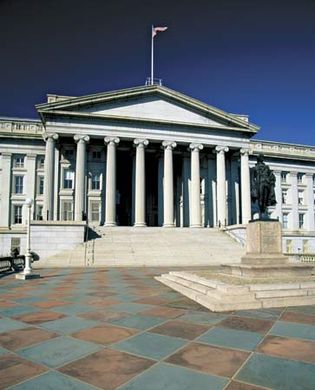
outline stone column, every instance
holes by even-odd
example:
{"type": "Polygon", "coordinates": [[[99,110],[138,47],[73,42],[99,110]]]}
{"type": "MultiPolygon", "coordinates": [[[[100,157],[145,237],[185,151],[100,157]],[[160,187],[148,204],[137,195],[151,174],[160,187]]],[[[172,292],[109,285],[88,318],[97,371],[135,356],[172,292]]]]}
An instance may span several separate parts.
{"type": "Polygon", "coordinates": [[[83,221],[83,216],[85,200],[85,184],[86,162],[86,143],[90,140],[89,136],[85,135],[75,135],[74,139],[77,144],[76,161],[76,165],[75,188],[75,210],[74,217],[75,221],[83,221]]]}
{"type": "Polygon", "coordinates": [[[200,144],[193,143],[188,146],[191,150],[191,200],[190,227],[201,227],[201,215],[200,194],[200,166],[199,151],[203,149],[203,145],[200,144]]]}
{"type": "Polygon", "coordinates": [[[116,226],[116,147],[121,140],[117,137],[105,137],[104,141],[107,146],[106,173],[106,194],[105,217],[105,226],[116,226]]]}
{"type": "Polygon", "coordinates": [[[290,172],[290,182],[291,186],[290,190],[291,192],[291,202],[292,208],[291,217],[291,221],[289,221],[289,229],[299,230],[299,225],[298,196],[297,172],[290,172]]]}
{"type": "MultiPolygon", "coordinates": [[[[36,167],[36,155],[34,154],[27,154],[26,159],[26,165],[27,173],[25,178],[26,180],[26,198],[31,199],[32,199],[33,203],[31,209],[31,219],[34,219],[34,210],[36,206],[35,201],[35,200],[37,193],[36,188],[37,182],[38,176],[37,178],[36,167]]],[[[29,217],[25,215],[25,220],[29,217]]],[[[28,211],[29,210],[25,210],[27,215],[28,211]]],[[[25,206],[24,209],[26,209],[25,206]]]]}
{"type": "Polygon", "coordinates": [[[1,204],[0,221],[0,226],[5,227],[9,227],[11,224],[10,217],[11,199],[10,201],[11,195],[11,182],[12,174],[11,176],[12,158],[12,154],[7,152],[2,152],[2,170],[1,175],[2,175],[1,179],[2,183],[1,194],[1,199],[0,206],[1,204]]]}
{"type": "Polygon", "coordinates": [[[43,216],[43,220],[53,220],[54,192],[54,163],[55,147],[55,143],[58,139],[59,135],[55,133],[45,133],[44,138],[46,142],[45,160],[44,169],[44,193],[43,216]]]}
{"type": "Polygon", "coordinates": [[[190,195],[189,197],[190,189],[190,161],[189,154],[186,152],[183,153],[182,168],[182,182],[183,210],[183,227],[187,227],[189,226],[190,218],[190,195]]]}
{"type": "Polygon", "coordinates": [[[251,202],[250,185],[250,181],[249,158],[249,149],[243,148],[240,150],[241,156],[241,194],[242,216],[242,224],[247,224],[251,218],[251,202]]]}
{"type": "Polygon", "coordinates": [[[275,217],[278,218],[279,221],[282,222],[282,197],[281,178],[281,171],[273,171],[274,174],[276,179],[275,186],[275,192],[277,204],[275,206],[275,217]]]}
{"type": "Polygon", "coordinates": [[[174,227],[174,198],[173,167],[173,155],[172,151],[176,146],[176,142],[170,141],[163,141],[162,145],[164,149],[164,176],[163,199],[163,211],[164,209],[163,227],[174,227]]]}
{"type": "Polygon", "coordinates": [[[307,186],[306,193],[307,210],[308,208],[307,215],[307,227],[309,231],[313,231],[315,230],[314,211],[314,195],[313,174],[311,173],[306,173],[306,182],[307,186]]]}
{"type": "Polygon", "coordinates": [[[149,141],[145,139],[135,139],[134,143],[136,146],[136,160],[135,183],[135,222],[134,226],[139,227],[146,226],[145,215],[146,215],[145,204],[145,148],[149,143],[149,141]]]}
{"type": "Polygon", "coordinates": [[[226,224],[227,215],[226,210],[226,178],[225,157],[225,153],[229,151],[229,148],[225,146],[216,146],[215,150],[217,154],[217,165],[216,163],[217,169],[217,223],[219,227],[227,225],[226,224]]]}

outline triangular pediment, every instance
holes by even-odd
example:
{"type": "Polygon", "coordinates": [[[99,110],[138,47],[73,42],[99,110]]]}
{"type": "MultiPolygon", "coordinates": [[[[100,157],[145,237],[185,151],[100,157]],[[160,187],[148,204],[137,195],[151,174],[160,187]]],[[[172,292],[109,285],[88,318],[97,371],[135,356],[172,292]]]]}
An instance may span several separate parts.
{"type": "Polygon", "coordinates": [[[36,106],[37,109],[42,116],[46,113],[53,114],[87,116],[101,118],[155,122],[182,124],[198,126],[199,125],[219,128],[224,127],[238,128],[253,132],[257,132],[258,128],[248,123],[247,119],[220,110],[172,90],[164,87],[155,86],[150,86],[140,87],[117,91],[74,98],[67,98],[63,96],[55,99],[50,98],[50,102],[36,106]]]}

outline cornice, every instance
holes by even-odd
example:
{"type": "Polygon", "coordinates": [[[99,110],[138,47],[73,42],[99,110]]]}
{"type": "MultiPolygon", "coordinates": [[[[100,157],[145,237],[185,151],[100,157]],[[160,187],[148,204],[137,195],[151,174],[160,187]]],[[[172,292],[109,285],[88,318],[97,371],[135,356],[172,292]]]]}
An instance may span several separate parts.
{"type": "Polygon", "coordinates": [[[282,143],[278,142],[268,141],[250,140],[250,150],[254,155],[261,154],[278,158],[285,158],[302,160],[315,161],[315,147],[311,146],[295,144],[282,143]]]}

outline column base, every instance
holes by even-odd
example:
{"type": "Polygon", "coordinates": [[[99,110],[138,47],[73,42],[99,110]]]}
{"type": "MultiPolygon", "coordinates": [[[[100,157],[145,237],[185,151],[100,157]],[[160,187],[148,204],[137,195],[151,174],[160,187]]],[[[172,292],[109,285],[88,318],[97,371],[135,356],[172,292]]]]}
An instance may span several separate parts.
{"type": "Polygon", "coordinates": [[[38,273],[32,273],[34,272],[27,273],[21,272],[15,275],[16,279],[23,280],[37,279],[40,278],[40,274],[38,273]]]}
{"type": "Polygon", "coordinates": [[[161,227],[166,228],[174,228],[175,224],[174,226],[174,223],[170,224],[163,224],[163,226],[161,227]]]}
{"type": "Polygon", "coordinates": [[[145,227],[148,225],[144,222],[138,222],[134,224],[134,227],[145,227]]]}
{"type": "Polygon", "coordinates": [[[117,226],[117,223],[115,222],[105,222],[104,226],[107,227],[113,227],[117,226]]]}
{"type": "Polygon", "coordinates": [[[202,228],[202,225],[200,224],[192,224],[188,227],[193,228],[202,228]]]}

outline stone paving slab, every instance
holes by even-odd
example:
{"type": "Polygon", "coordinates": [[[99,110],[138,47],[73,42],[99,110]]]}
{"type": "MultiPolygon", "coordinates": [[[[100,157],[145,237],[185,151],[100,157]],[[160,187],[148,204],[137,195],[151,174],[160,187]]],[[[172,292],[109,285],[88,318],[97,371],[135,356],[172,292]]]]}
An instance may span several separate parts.
{"type": "Polygon", "coordinates": [[[135,268],[97,269],[42,269],[40,279],[25,281],[15,280],[13,274],[1,278],[0,315],[0,389],[34,390],[39,389],[68,390],[72,389],[85,390],[99,389],[114,390],[246,390],[278,389],[283,390],[313,390],[315,386],[315,306],[307,306],[214,313],[154,280],[154,276],[171,270],[164,268],[135,268]]]}

